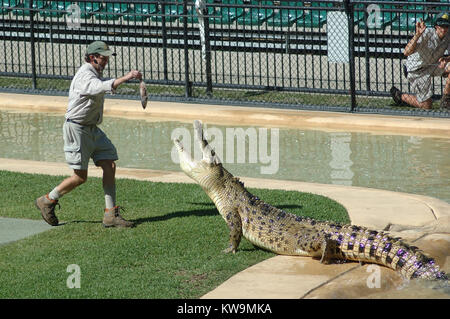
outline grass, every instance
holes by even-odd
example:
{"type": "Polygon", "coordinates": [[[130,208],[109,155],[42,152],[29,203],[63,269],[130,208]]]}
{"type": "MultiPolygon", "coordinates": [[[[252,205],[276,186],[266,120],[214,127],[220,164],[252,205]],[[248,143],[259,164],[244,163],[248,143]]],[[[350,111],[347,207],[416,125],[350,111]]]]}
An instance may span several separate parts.
{"type": "MultiPolygon", "coordinates": [[[[197,298],[216,287],[236,273],[274,255],[255,247],[244,238],[236,254],[225,254],[221,251],[226,247],[228,236],[227,227],[210,200],[197,184],[157,183],[123,179],[117,181],[118,203],[126,208],[124,217],[137,222],[137,227],[130,229],[106,229],[101,226],[104,205],[101,179],[92,177],[83,185],[61,199],[61,210],[56,211],[62,225],[22,240],[0,246],[0,298],[197,298]],[[70,274],[66,268],[73,263],[80,267],[81,289],[68,289],[66,283],[70,274]]],[[[25,174],[0,171],[0,215],[4,217],[24,218],[40,220],[40,214],[33,204],[34,200],[60,182],[63,177],[34,174],[25,174]]],[[[300,215],[340,222],[350,222],[346,210],[339,204],[325,197],[305,193],[271,190],[249,189],[256,195],[275,206],[300,215]]]]}

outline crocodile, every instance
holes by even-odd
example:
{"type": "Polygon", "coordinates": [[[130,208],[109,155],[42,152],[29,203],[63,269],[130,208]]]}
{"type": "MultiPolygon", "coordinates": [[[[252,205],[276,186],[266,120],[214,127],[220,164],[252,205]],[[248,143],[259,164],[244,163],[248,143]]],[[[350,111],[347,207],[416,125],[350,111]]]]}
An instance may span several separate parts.
{"type": "Polygon", "coordinates": [[[194,160],[178,139],[173,140],[179,156],[181,169],[191,178],[198,183],[214,203],[229,229],[229,243],[224,252],[236,253],[238,247],[243,236],[254,245],[280,255],[303,256],[309,256],[317,259],[326,264],[341,260],[358,261],[364,263],[373,263],[385,266],[397,271],[406,279],[419,278],[433,280],[448,280],[447,275],[440,269],[435,260],[427,256],[416,247],[408,244],[400,238],[391,236],[383,230],[374,230],[361,226],[316,220],[312,218],[299,216],[271,206],[248,191],[240,180],[225,169],[214,150],[209,144],[204,134],[201,121],[195,120],[194,125],[195,138],[200,145],[202,160],[194,160]]]}

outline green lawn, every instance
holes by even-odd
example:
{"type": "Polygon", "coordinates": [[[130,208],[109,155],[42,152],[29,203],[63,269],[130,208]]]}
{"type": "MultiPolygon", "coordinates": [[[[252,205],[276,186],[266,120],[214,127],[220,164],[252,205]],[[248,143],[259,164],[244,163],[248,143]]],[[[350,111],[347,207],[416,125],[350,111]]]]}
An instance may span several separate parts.
{"type": "MultiPolygon", "coordinates": [[[[197,184],[156,183],[122,179],[117,180],[118,203],[126,208],[124,217],[137,222],[137,227],[132,229],[106,229],[101,226],[104,203],[100,178],[90,178],[86,183],[60,200],[61,209],[56,211],[62,225],[40,234],[12,243],[0,246],[0,298],[198,298],[219,285],[234,274],[274,255],[255,247],[244,239],[235,255],[221,253],[227,244],[228,236],[226,225],[213,204],[197,184]],[[68,276],[67,267],[72,264],[79,265],[81,274],[81,289],[69,289],[66,284],[68,276]]],[[[34,207],[34,199],[53,188],[63,177],[0,171],[0,216],[18,218],[41,219],[39,211],[34,207]]],[[[350,222],[346,210],[334,201],[317,195],[296,192],[250,189],[253,193],[272,205],[300,215],[341,222],[350,222]]]]}

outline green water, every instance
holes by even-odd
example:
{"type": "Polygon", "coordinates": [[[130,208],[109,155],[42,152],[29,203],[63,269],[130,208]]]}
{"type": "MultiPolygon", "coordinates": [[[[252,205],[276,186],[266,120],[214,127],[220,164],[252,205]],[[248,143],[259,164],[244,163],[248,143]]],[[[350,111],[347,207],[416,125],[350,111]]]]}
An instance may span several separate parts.
{"type": "MultiPolygon", "coordinates": [[[[233,145],[229,132],[240,128],[231,126],[207,125],[209,135],[226,168],[235,175],[243,176],[359,186],[420,194],[435,197],[450,203],[450,139],[412,136],[382,135],[374,135],[367,133],[341,132],[327,132],[316,130],[278,129],[278,137],[274,135],[276,130],[269,129],[265,132],[253,127],[242,127],[242,131],[246,130],[245,143],[241,144],[236,138],[233,145]],[[245,152],[237,150],[242,144],[245,152]]],[[[154,122],[106,117],[100,126],[117,147],[119,155],[118,167],[180,171],[179,166],[172,154],[173,149],[172,138],[175,133],[184,132],[184,143],[194,145],[192,125],[178,122],[154,122]]],[[[64,162],[62,135],[63,116],[53,116],[41,113],[17,113],[0,111],[0,157],[41,161],[64,162]]]]}

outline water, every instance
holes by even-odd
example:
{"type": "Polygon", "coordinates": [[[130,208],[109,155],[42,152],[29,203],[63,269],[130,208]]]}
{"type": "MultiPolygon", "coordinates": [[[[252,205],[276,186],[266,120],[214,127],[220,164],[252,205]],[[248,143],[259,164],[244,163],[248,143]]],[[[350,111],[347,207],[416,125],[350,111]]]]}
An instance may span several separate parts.
{"type": "MultiPolygon", "coordinates": [[[[435,197],[450,203],[450,139],[413,136],[387,135],[375,135],[368,133],[342,132],[328,132],[316,130],[278,129],[279,137],[270,135],[276,131],[269,129],[265,132],[253,127],[241,127],[249,133],[255,133],[246,137],[245,158],[239,158],[237,149],[239,145],[237,139],[231,147],[227,136],[228,130],[238,128],[230,126],[207,125],[211,138],[227,169],[235,175],[242,176],[359,186],[419,194],[435,197]],[[263,174],[264,168],[271,174],[263,174]],[[234,151],[234,157],[229,156],[234,151]]],[[[106,117],[101,127],[117,147],[119,155],[118,167],[180,171],[178,163],[174,162],[172,138],[172,134],[184,132],[184,144],[193,144],[192,124],[176,122],[154,122],[143,120],[132,120],[106,117]]],[[[21,113],[0,111],[0,157],[43,161],[64,162],[62,135],[63,116],[54,116],[42,113],[21,113]]]]}

